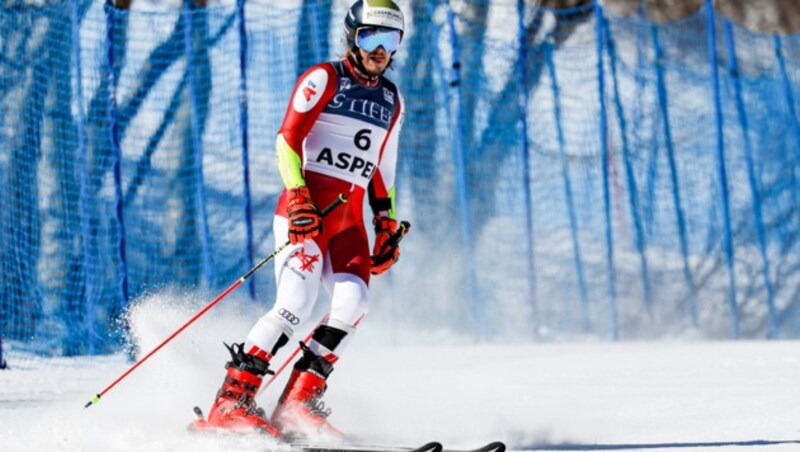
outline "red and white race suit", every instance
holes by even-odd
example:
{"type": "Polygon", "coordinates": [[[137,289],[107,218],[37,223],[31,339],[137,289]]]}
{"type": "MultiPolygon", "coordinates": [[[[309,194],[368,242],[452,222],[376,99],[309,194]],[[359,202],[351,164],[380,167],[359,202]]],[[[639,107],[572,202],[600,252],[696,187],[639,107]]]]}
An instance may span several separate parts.
{"type": "MultiPolygon", "coordinates": [[[[277,297],[273,308],[255,324],[247,337],[246,350],[268,360],[279,349],[282,334],[291,337],[296,328],[308,320],[322,283],[331,295],[331,311],[328,325],[350,333],[367,311],[370,270],[370,250],[363,215],[365,191],[369,193],[369,202],[374,213],[394,218],[394,188],[398,141],[404,113],[403,101],[395,85],[383,76],[370,80],[359,77],[349,60],[319,64],[309,69],[298,79],[278,135],[277,152],[279,169],[287,188],[306,184],[317,207],[322,209],[344,193],[349,200],[328,214],[323,221],[323,232],[312,239],[288,247],[275,258],[277,297]]],[[[273,227],[276,246],[284,245],[288,238],[287,195],[285,189],[277,205],[273,227]]],[[[332,350],[319,350],[320,346],[311,341],[315,352],[334,363],[344,344],[338,344],[336,356],[332,350]]]]}

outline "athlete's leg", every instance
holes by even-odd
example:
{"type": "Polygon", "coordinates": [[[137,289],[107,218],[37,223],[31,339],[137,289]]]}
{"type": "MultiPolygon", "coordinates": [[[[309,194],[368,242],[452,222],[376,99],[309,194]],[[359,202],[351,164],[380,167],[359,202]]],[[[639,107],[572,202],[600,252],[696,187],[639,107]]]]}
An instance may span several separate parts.
{"type": "Polygon", "coordinates": [[[331,237],[329,241],[324,278],[331,289],[332,312],[327,324],[319,326],[314,332],[309,347],[303,346],[303,357],[295,363],[293,370],[271,419],[285,433],[306,436],[314,432],[322,431],[335,436],[342,434],[327,422],[327,412],[319,409],[319,400],[327,389],[327,380],[344,345],[355,330],[355,323],[367,312],[367,280],[369,273],[369,257],[366,235],[362,228],[353,227],[331,237]]]}
{"type": "MultiPolygon", "coordinates": [[[[230,345],[231,361],[226,365],[227,375],[206,420],[198,421],[198,425],[235,429],[259,429],[277,437],[280,432],[269,422],[261,416],[262,411],[256,406],[255,395],[269,369],[270,361],[279,348],[286,344],[294,332],[294,328],[303,323],[309,317],[318,294],[323,265],[321,257],[323,253],[318,243],[324,243],[324,239],[319,242],[312,240],[307,240],[301,244],[289,246],[275,257],[275,270],[277,293],[275,305],[268,313],[259,319],[249,332],[244,343],[230,345]]],[[[288,234],[288,222],[286,218],[276,216],[273,223],[277,246],[281,246],[288,234]]]]}
{"type": "Polygon", "coordinates": [[[330,239],[328,252],[330,264],[323,273],[323,282],[331,297],[331,313],[328,321],[314,332],[310,346],[311,350],[324,357],[332,364],[336,362],[352,336],[358,323],[366,315],[368,308],[369,251],[366,235],[362,228],[353,227],[330,239]]]}
{"type": "MultiPolygon", "coordinates": [[[[316,241],[312,239],[296,245],[291,245],[278,254],[275,259],[275,277],[277,288],[276,300],[272,309],[258,320],[247,336],[245,347],[246,351],[268,360],[288,341],[295,332],[295,328],[308,320],[318,295],[324,263],[322,258],[323,254],[316,241]]],[[[273,228],[277,246],[282,245],[288,232],[288,220],[276,215],[273,228]]]]}

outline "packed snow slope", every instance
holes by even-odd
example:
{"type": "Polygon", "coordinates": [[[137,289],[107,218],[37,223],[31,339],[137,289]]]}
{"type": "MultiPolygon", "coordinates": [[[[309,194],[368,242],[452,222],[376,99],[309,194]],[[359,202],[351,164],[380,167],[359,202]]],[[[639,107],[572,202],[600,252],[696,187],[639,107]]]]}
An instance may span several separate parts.
{"type": "MultiPolygon", "coordinates": [[[[331,377],[326,403],[332,408],[331,423],[366,443],[414,445],[437,439],[449,447],[470,448],[492,440],[504,440],[511,450],[800,450],[800,343],[794,342],[575,342],[520,344],[481,343],[428,331],[398,330],[396,326],[365,322],[331,377]]],[[[88,409],[83,406],[131,365],[124,355],[54,359],[10,357],[11,369],[0,372],[0,451],[262,451],[279,448],[264,437],[190,434],[185,428],[193,419],[192,407],[197,404],[206,412],[222,380],[227,353],[221,342],[240,341],[261,312],[245,302],[233,301],[212,310],[88,409]]],[[[130,314],[131,339],[141,356],[162,341],[204,304],[188,294],[161,294],[143,301],[130,314]]],[[[258,402],[270,412],[289,373],[284,371],[277,383],[265,391],[258,402]]],[[[276,358],[280,364],[295,347],[287,345],[276,358]]],[[[314,325],[306,325],[299,337],[314,325]]]]}

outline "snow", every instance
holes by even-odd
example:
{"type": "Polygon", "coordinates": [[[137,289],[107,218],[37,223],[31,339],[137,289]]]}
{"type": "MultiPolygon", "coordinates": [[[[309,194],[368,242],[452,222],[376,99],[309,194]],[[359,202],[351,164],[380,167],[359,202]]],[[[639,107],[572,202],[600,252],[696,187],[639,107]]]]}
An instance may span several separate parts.
{"type": "MultiPolygon", "coordinates": [[[[471,448],[492,440],[503,440],[511,450],[755,450],[780,451],[800,450],[800,343],[787,341],[739,342],[701,342],[679,341],[633,342],[475,343],[471,340],[423,331],[391,331],[397,328],[378,319],[364,323],[331,377],[326,402],[333,410],[331,423],[368,443],[419,444],[435,439],[453,448],[471,448]]],[[[0,451],[244,451],[286,450],[259,436],[192,435],[185,428],[193,419],[192,406],[207,410],[224,375],[225,350],[220,342],[240,340],[263,310],[235,297],[210,311],[111,390],[94,406],[83,408],[92,396],[105,388],[131,365],[123,355],[69,358],[8,359],[14,368],[0,372],[0,451]]],[[[149,351],[204,305],[207,294],[183,294],[164,292],[141,302],[131,313],[132,339],[140,350],[149,351]]],[[[263,393],[259,403],[270,411],[289,372],[263,393]]],[[[280,364],[294,348],[287,345],[275,360],[280,364]]],[[[300,337],[314,325],[306,325],[300,337]]]]}

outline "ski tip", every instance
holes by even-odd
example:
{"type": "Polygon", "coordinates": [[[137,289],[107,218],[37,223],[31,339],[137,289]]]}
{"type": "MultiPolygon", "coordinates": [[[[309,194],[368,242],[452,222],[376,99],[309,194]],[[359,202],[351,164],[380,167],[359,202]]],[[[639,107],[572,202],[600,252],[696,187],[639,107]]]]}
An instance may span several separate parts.
{"type": "Polygon", "coordinates": [[[506,446],[503,442],[497,441],[496,442],[492,442],[482,447],[471,452],[506,452],[506,446]]]}
{"type": "Polygon", "coordinates": [[[196,419],[187,426],[187,430],[191,432],[201,432],[213,430],[208,423],[205,418],[201,409],[196,405],[193,409],[196,419]]]}
{"type": "Polygon", "coordinates": [[[435,442],[430,442],[416,449],[409,452],[443,452],[443,446],[441,443],[433,441],[435,442]]]}

